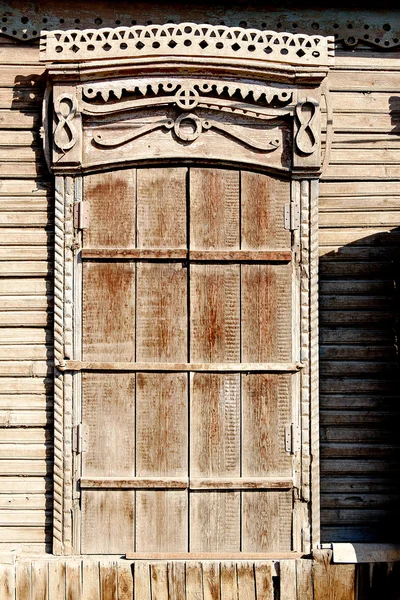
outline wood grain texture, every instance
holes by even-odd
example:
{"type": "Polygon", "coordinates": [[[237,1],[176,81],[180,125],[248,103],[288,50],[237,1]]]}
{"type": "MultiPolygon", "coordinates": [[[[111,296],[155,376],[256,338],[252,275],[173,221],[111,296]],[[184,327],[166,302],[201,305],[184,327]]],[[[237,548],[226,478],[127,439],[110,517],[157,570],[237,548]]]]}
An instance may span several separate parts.
{"type": "Polygon", "coordinates": [[[141,552],[183,552],[187,550],[187,516],[187,491],[136,491],[136,551],[141,552]]]}
{"type": "Polygon", "coordinates": [[[90,360],[122,360],[133,361],[135,357],[135,266],[128,263],[100,263],[90,262],[83,265],[83,358],[90,360]]]}
{"type": "Polygon", "coordinates": [[[139,169],[137,175],[137,248],[186,248],[186,184],[187,168],[153,168],[151,169],[139,169]]]}
{"type": "Polygon", "coordinates": [[[191,319],[190,357],[192,361],[213,362],[236,362],[240,360],[240,271],[238,265],[203,265],[195,264],[190,267],[191,289],[190,307],[191,319]]]}
{"type": "Polygon", "coordinates": [[[82,554],[124,554],[134,549],[135,498],[135,492],[124,490],[120,491],[110,490],[86,490],[82,497],[82,533],[81,550],[82,554]]]}
{"type": "Polygon", "coordinates": [[[243,451],[243,476],[283,476],[291,474],[292,466],[292,460],[285,450],[285,426],[290,420],[291,384],[290,375],[273,375],[249,374],[242,377],[243,451]]]}
{"type": "Polygon", "coordinates": [[[188,439],[187,374],[149,374],[138,373],[136,377],[136,443],[137,447],[136,456],[136,472],[138,476],[182,476],[187,475],[188,465],[188,439]]]}
{"type": "Polygon", "coordinates": [[[88,427],[88,434],[87,451],[83,453],[82,475],[87,476],[135,476],[135,442],[134,438],[135,426],[135,376],[130,374],[93,373],[83,375],[83,393],[82,422],[88,427]]]}
{"type": "Polygon", "coordinates": [[[241,171],[241,248],[248,250],[278,248],[290,248],[291,242],[290,232],[284,229],[284,206],[290,198],[289,183],[290,182],[248,171],[241,171]]]}
{"type": "Polygon", "coordinates": [[[260,492],[247,492],[242,492],[242,546],[243,552],[262,552],[285,551],[291,550],[292,508],[292,493],[276,491],[260,492]]]}
{"type": "Polygon", "coordinates": [[[104,172],[85,176],[84,181],[84,199],[89,203],[90,211],[90,226],[84,230],[83,242],[85,247],[97,248],[118,247],[135,247],[136,235],[136,171],[131,169],[104,172]]]}
{"type": "Polygon", "coordinates": [[[191,492],[190,497],[190,552],[239,552],[241,539],[240,530],[240,492],[214,491],[207,491],[191,492]]]}
{"type": "Polygon", "coordinates": [[[141,362],[174,362],[187,360],[187,273],[180,263],[141,263],[137,268],[137,308],[136,361],[141,362]]]}
{"type": "Polygon", "coordinates": [[[192,168],[190,172],[190,247],[194,250],[227,250],[240,248],[240,217],[239,172],[220,169],[192,168]]]}
{"type": "Polygon", "coordinates": [[[291,266],[255,265],[241,265],[241,327],[242,361],[247,362],[270,362],[289,361],[292,356],[292,328],[291,324],[292,312],[292,287],[291,283],[292,273],[291,266]]]}

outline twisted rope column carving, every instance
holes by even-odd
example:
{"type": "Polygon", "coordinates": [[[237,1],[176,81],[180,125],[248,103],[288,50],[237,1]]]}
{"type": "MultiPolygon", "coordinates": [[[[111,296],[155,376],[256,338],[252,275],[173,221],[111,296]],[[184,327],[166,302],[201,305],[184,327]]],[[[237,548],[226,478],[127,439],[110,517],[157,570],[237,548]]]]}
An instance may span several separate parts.
{"type": "Polygon", "coordinates": [[[318,180],[312,180],[310,184],[310,389],[311,399],[310,410],[311,432],[311,464],[313,485],[312,490],[312,542],[314,548],[320,541],[320,505],[319,482],[319,328],[318,317],[319,313],[318,296],[318,184],[318,180]]]}
{"type": "Polygon", "coordinates": [[[53,503],[53,553],[58,554],[63,554],[63,508],[64,476],[63,449],[64,431],[64,404],[63,375],[56,366],[63,363],[64,358],[63,345],[63,325],[64,313],[63,304],[64,284],[63,280],[64,258],[64,178],[57,175],[55,189],[55,220],[54,293],[54,356],[55,360],[54,383],[54,480],[53,503]]]}
{"type": "MultiPolygon", "coordinates": [[[[72,248],[74,235],[73,222],[74,182],[73,177],[67,176],[65,180],[64,199],[64,339],[64,357],[73,358],[73,252],[72,248]]],[[[73,505],[72,494],[73,485],[72,448],[73,420],[73,405],[72,374],[66,373],[64,377],[64,552],[68,554],[72,553],[72,509],[73,505]]]]}
{"type": "MultiPolygon", "coordinates": [[[[310,273],[310,255],[309,220],[310,216],[309,205],[309,181],[302,181],[300,185],[300,224],[301,266],[300,289],[300,332],[301,340],[300,344],[301,356],[301,361],[305,366],[301,374],[301,397],[300,420],[301,426],[301,496],[304,501],[309,502],[310,498],[310,430],[309,425],[310,403],[310,348],[309,344],[310,338],[310,285],[309,281],[310,273]]],[[[308,551],[309,541],[309,527],[303,528],[302,537],[303,551],[308,551]]],[[[309,522],[308,516],[305,522],[309,522]]]]}

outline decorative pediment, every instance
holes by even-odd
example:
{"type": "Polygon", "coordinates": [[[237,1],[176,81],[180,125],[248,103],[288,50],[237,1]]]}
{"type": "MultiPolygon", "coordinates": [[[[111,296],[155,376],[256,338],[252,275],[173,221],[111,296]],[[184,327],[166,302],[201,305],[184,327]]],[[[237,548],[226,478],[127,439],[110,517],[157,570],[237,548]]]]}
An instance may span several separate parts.
{"type": "Polygon", "coordinates": [[[334,38],[315,35],[311,36],[299,34],[282,33],[237,27],[217,26],[206,24],[183,23],[178,25],[172,24],[109,28],[86,30],[75,30],[46,32],[41,41],[41,59],[50,62],[83,61],[167,56],[172,57],[201,57],[218,59],[251,60],[299,65],[327,65],[332,64],[334,53],[334,38]]]}
{"type": "Polygon", "coordinates": [[[116,164],[160,160],[197,160],[239,162],[279,171],[308,170],[316,173],[320,168],[320,83],[333,59],[333,39],[222,26],[185,23],[96,30],[47,32],[42,37],[41,58],[49,63],[49,73],[52,84],[46,98],[52,104],[45,108],[45,118],[51,112],[53,127],[47,127],[47,146],[52,148],[52,157],[48,151],[48,162],[55,171],[89,169],[116,164]]]}

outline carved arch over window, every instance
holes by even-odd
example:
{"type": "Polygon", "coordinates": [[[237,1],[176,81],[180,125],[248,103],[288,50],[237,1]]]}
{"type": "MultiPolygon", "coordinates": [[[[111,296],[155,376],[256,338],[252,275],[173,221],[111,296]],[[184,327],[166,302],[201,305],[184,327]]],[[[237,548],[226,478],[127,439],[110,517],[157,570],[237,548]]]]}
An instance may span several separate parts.
{"type": "MultiPolygon", "coordinates": [[[[318,485],[317,238],[317,185],[321,167],[321,84],[333,59],[333,38],[188,24],[45,33],[42,38],[42,59],[48,64],[49,84],[44,105],[45,142],[48,163],[56,178],[55,221],[55,426],[54,553],[79,552],[79,508],[79,456],[85,444],[84,432],[80,424],[80,371],[106,369],[105,364],[89,364],[82,360],[81,329],[81,279],[83,238],[82,231],[88,226],[84,189],[86,175],[130,166],[179,164],[216,165],[252,169],[291,182],[281,226],[291,231],[291,250],[283,256],[248,254],[247,259],[293,261],[293,289],[297,332],[292,364],[263,364],[264,372],[298,373],[298,399],[287,432],[286,449],[293,457],[293,489],[296,493],[293,521],[293,550],[306,552],[319,541],[318,485]]],[[[191,258],[190,250],[181,250],[172,259],[191,258]]],[[[136,260],[141,251],[130,251],[123,256],[136,260]]],[[[237,252],[230,255],[232,260],[246,260],[237,252]]],[[[118,369],[134,369],[125,364],[118,369]]]]}

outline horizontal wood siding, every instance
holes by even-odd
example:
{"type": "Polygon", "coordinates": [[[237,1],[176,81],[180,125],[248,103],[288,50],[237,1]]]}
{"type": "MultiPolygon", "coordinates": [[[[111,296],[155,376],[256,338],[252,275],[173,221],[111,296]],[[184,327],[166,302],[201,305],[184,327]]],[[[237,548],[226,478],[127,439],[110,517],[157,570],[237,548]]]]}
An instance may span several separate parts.
{"type": "Polygon", "coordinates": [[[52,472],[52,428],[53,412],[52,389],[52,241],[52,216],[53,206],[51,178],[45,168],[39,133],[40,113],[44,87],[43,67],[38,64],[38,48],[7,43],[1,39],[0,87],[0,243],[0,532],[0,549],[5,550],[19,548],[44,552],[51,550],[52,472]]]}
{"type": "Polygon", "coordinates": [[[398,326],[397,322],[399,273],[400,229],[400,61],[385,54],[358,56],[337,56],[335,67],[328,76],[333,112],[333,136],[329,165],[325,171],[320,186],[320,297],[321,491],[321,528],[323,541],[392,541],[399,538],[399,493],[400,443],[398,433],[400,421],[397,344],[398,326]]]}

